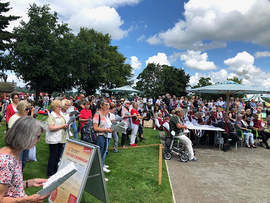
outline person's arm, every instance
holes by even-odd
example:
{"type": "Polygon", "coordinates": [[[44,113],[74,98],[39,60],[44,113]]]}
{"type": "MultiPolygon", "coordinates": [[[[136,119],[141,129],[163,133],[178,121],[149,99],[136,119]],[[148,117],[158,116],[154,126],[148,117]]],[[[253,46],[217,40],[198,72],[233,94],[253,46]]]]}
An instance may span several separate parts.
{"type": "Polygon", "coordinates": [[[237,129],[246,130],[246,128],[241,127],[237,121],[235,124],[237,128],[237,129]]]}
{"type": "Polygon", "coordinates": [[[98,127],[98,124],[96,123],[94,123],[93,126],[94,132],[103,133],[108,132],[106,133],[111,133],[115,131],[111,130],[111,128],[107,128],[105,129],[98,127]]]}
{"type": "Polygon", "coordinates": [[[8,187],[8,184],[0,184],[0,202],[3,203],[37,203],[42,202],[50,196],[50,194],[41,197],[40,195],[36,194],[29,196],[22,197],[20,198],[4,197],[5,194],[8,187]]]}
{"type": "Polygon", "coordinates": [[[160,128],[160,125],[158,119],[155,119],[155,123],[158,128],[160,128]]]}
{"type": "Polygon", "coordinates": [[[252,120],[249,125],[251,129],[252,129],[258,130],[259,129],[254,127],[254,122],[252,120]]]}
{"type": "Polygon", "coordinates": [[[183,128],[185,130],[189,128],[185,125],[184,124],[182,125],[179,123],[177,123],[176,126],[178,129],[182,129],[183,128]]]}

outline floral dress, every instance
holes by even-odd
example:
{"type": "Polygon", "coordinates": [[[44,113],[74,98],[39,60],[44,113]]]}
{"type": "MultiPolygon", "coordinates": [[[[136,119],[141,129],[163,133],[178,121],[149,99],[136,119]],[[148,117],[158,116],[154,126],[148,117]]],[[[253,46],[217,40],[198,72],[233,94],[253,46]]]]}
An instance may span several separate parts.
{"type": "Polygon", "coordinates": [[[23,186],[23,181],[22,168],[21,166],[22,164],[20,160],[17,160],[12,156],[8,154],[4,154],[0,153],[0,184],[8,184],[8,187],[4,196],[6,197],[10,197],[17,198],[26,196],[23,186]]]}

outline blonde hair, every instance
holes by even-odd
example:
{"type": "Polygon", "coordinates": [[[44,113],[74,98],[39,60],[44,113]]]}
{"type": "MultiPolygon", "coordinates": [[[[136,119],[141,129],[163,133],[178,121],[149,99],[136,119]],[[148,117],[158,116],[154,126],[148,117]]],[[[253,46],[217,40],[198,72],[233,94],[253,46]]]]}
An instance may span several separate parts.
{"type": "Polygon", "coordinates": [[[31,104],[24,100],[20,101],[17,105],[17,109],[19,113],[20,114],[24,114],[25,109],[27,108],[31,108],[31,104]]]}
{"type": "Polygon", "coordinates": [[[62,100],[61,102],[61,106],[65,106],[66,104],[70,105],[70,100],[62,100]]]}
{"type": "Polygon", "coordinates": [[[52,100],[51,106],[51,110],[54,111],[56,111],[54,110],[58,107],[56,106],[62,106],[62,102],[59,100],[54,100],[53,102],[52,100]]]}

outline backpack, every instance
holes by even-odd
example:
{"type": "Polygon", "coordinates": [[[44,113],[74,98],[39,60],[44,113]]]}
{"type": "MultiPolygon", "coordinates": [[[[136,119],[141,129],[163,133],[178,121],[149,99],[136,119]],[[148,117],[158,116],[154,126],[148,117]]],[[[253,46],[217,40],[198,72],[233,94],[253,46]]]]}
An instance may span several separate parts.
{"type": "MultiPolygon", "coordinates": [[[[95,132],[94,133],[93,125],[93,121],[89,119],[84,125],[81,130],[81,140],[83,140],[83,141],[91,143],[96,144],[97,140],[97,136],[95,132]]],[[[99,117],[99,121],[98,126],[100,123],[100,115],[99,117]]]]}

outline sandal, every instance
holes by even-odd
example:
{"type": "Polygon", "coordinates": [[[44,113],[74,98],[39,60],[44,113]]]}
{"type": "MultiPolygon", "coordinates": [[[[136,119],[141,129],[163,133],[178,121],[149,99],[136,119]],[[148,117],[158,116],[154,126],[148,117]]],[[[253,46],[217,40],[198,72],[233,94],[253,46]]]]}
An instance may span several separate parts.
{"type": "Polygon", "coordinates": [[[122,147],[123,149],[127,149],[127,146],[123,145],[122,147]]]}
{"type": "Polygon", "coordinates": [[[256,147],[253,143],[251,146],[252,148],[256,148],[256,147]]]}
{"type": "Polygon", "coordinates": [[[248,145],[245,145],[245,147],[250,148],[252,148],[248,145]]]}

